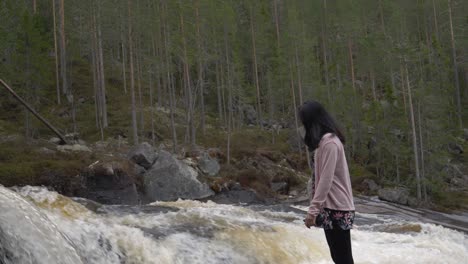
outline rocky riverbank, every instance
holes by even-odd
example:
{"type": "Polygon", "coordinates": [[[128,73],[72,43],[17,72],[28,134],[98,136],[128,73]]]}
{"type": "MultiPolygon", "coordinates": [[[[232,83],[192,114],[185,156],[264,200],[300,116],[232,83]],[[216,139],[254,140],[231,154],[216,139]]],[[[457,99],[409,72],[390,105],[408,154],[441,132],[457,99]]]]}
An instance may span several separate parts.
{"type": "MultiPolygon", "coordinates": [[[[231,164],[227,165],[225,153],[218,148],[202,148],[181,149],[175,154],[171,154],[168,147],[161,141],[157,147],[145,142],[132,148],[124,138],[119,137],[93,143],[88,143],[80,139],[78,134],[68,134],[67,138],[71,145],[59,145],[59,140],[52,138],[48,140],[31,140],[27,142],[16,136],[2,137],[0,159],[0,184],[7,186],[45,186],[69,197],[82,197],[104,204],[123,204],[132,205],[145,204],[155,201],[173,201],[179,199],[212,200],[219,203],[268,204],[296,200],[307,199],[307,182],[310,176],[306,164],[300,163],[294,154],[260,148],[245,148],[231,158],[231,164]]],[[[402,186],[388,185],[352,168],[353,184],[356,194],[377,196],[382,200],[406,206],[447,209],[432,202],[423,202],[416,200],[410,190],[402,186]]],[[[463,180],[466,175],[449,178],[463,187],[463,180]]],[[[456,172],[464,169],[462,165],[452,165],[446,168],[457,168],[456,172]]],[[[464,197],[455,198],[456,203],[463,205],[464,197]]]]}
{"type": "Polygon", "coordinates": [[[157,147],[145,142],[133,147],[129,146],[124,140],[109,140],[89,144],[74,135],[66,135],[73,144],[67,145],[59,145],[59,141],[54,138],[47,141],[32,141],[25,143],[12,137],[1,147],[5,150],[0,156],[2,167],[0,171],[0,179],[5,186],[21,186],[28,185],[45,186],[67,196],[86,198],[104,204],[125,204],[132,205],[149,203],[155,201],[173,201],[180,199],[214,200],[223,203],[266,203],[298,193],[305,185],[309,175],[294,168],[294,161],[284,154],[265,151],[254,151],[250,154],[233,159],[230,165],[226,164],[224,154],[217,148],[197,148],[175,154],[171,154],[163,144],[157,147]]]}

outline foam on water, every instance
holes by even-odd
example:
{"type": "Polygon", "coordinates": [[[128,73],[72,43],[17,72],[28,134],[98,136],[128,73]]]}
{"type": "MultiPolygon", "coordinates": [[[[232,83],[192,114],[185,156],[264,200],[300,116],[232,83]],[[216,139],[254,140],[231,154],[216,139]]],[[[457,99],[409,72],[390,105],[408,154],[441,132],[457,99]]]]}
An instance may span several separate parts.
{"type": "MultiPolygon", "coordinates": [[[[47,217],[47,223],[54,223],[53,227],[73,242],[74,249],[82,258],[84,263],[157,263],[166,264],[175,263],[206,264],[233,263],[278,263],[282,264],[295,263],[331,263],[323,231],[317,228],[307,229],[303,226],[302,219],[303,215],[291,212],[260,211],[238,206],[222,205],[211,202],[204,203],[195,201],[181,200],[174,202],[162,202],[152,203],[153,207],[164,206],[178,209],[170,212],[123,213],[117,209],[96,214],[70,199],[44,189],[19,189],[18,192],[37,205],[36,210],[47,217]]],[[[401,221],[380,216],[363,214],[359,217],[369,217],[382,220],[373,225],[360,226],[352,231],[354,257],[356,263],[399,263],[463,263],[468,257],[468,239],[465,234],[435,225],[401,221]],[[396,225],[406,225],[421,226],[414,232],[409,229],[401,229],[403,233],[388,232],[396,225]]],[[[4,223],[0,223],[0,228],[4,227],[4,223]]],[[[42,243],[38,240],[30,243],[42,243]]]]}

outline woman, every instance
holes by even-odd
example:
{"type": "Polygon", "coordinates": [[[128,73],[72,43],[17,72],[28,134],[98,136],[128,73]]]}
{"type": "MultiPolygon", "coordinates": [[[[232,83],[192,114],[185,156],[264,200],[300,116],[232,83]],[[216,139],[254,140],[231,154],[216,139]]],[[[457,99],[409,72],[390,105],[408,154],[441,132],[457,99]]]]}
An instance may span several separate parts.
{"type": "Polygon", "coordinates": [[[344,150],[345,138],[333,119],[324,108],[321,104],[315,101],[306,101],[300,109],[299,114],[305,130],[305,136],[304,140],[310,152],[314,152],[314,158],[312,164],[314,164],[314,176],[312,182],[312,192],[310,205],[306,219],[304,220],[307,227],[315,226],[322,227],[325,231],[327,241],[333,261],[338,264],[354,264],[352,254],[350,232],[354,219],[354,205],[350,177],[344,150]]]}

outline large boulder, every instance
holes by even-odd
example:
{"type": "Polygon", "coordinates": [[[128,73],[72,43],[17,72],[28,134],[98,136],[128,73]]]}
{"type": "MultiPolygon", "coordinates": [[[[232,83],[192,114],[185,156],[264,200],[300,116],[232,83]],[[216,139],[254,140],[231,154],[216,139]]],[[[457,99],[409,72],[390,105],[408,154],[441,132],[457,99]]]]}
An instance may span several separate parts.
{"type": "Polygon", "coordinates": [[[394,187],[396,188],[384,188],[379,190],[378,192],[378,196],[380,200],[396,203],[404,205],[408,205],[409,203],[409,193],[408,189],[403,188],[399,187],[394,187]]]}
{"type": "Polygon", "coordinates": [[[96,201],[103,204],[122,204],[135,205],[139,203],[139,196],[137,190],[135,181],[132,175],[133,168],[130,167],[134,164],[126,164],[129,162],[121,161],[119,162],[115,161],[110,162],[101,162],[93,165],[87,169],[84,173],[86,177],[86,189],[87,191],[86,198],[96,201]]]}
{"type": "Polygon", "coordinates": [[[136,146],[131,149],[128,155],[129,159],[148,170],[153,164],[157,158],[157,152],[149,143],[145,142],[138,145],[136,146]]]}
{"type": "Polygon", "coordinates": [[[363,182],[364,187],[365,185],[366,190],[372,193],[374,193],[380,189],[381,187],[372,179],[365,179],[363,182]]]}
{"type": "Polygon", "coordinates": [[[177,159],[167,151],[161,150],[158,158],[151,168],[143,176],[145,194],[150,201],[154,201],[158,200],[163,201],[167,201],[176,200],[180,198],[185,199],[198,199],[207,197],[213,195],[214,193],[207,184],[200,182],[197,177],[198,173],[194,169],[183,162],[177,159]]]}
{"type": "Polygon", "coordinates": [[[220,167],[219,163],[217,159],[213,158],[207,153],[203,153],[201,157],[198,160],[198,167],[204,174],[208,174],[210,176],[214,176],[218,174],[220,169],[220,167]]]}

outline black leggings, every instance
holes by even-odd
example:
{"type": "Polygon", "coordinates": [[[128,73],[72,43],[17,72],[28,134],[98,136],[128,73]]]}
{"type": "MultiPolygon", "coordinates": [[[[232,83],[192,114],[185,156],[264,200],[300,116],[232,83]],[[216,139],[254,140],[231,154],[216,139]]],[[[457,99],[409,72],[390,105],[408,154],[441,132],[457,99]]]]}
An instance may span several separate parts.
{"type": "Polygon", "coordinates": [[[352,253],[351,243],[350,230],[344,230],[337,228],[329,230],[325,230],[326,239],[330,249],[331,256],[335,264],[354,264],[352,253]]]}

